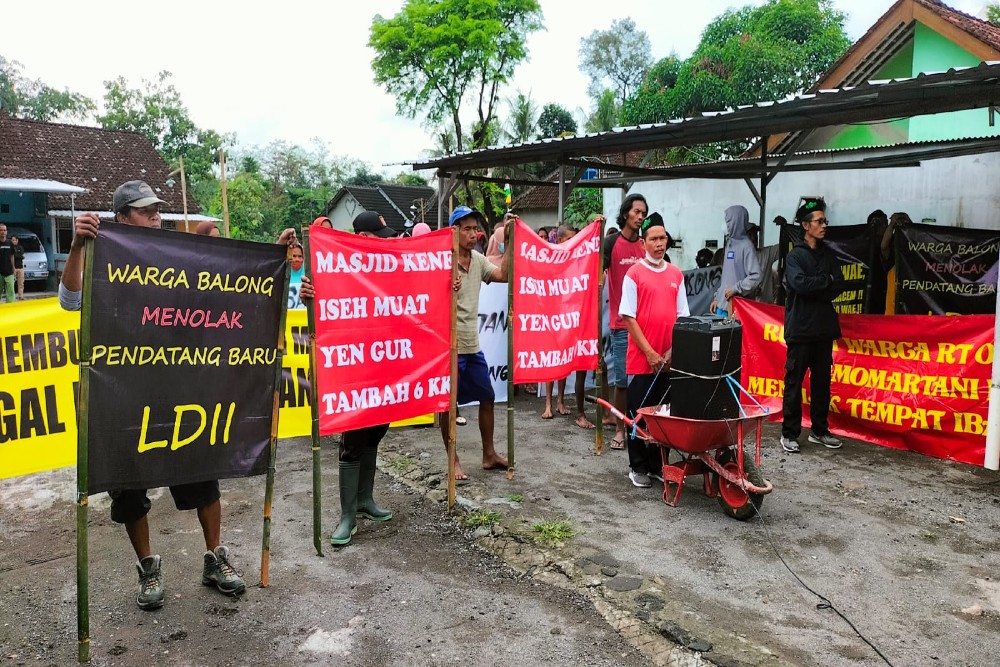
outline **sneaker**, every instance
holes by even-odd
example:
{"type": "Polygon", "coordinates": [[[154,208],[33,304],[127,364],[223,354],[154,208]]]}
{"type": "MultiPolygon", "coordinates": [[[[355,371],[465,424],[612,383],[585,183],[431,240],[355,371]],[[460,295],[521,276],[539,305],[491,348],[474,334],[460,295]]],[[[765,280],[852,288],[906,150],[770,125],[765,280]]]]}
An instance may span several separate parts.
{"type": "Polygon", "coordinates": [[[650,488],[652,484],[649,475],[643,472],[638,472],[634,470],[630,469],[628,476],[634,486],[641,488],[650,488]]]}
{"type": "Polygon", "coordinates": [[[796,440],[788,438],[782,436],[780,439],[780,443],[784,451],[791,453],[796,453],[800,452],[800,448],[798,443],[796,440]]]}
{"type": "Polygon", "coordinates": [[[839,449],[842,445],[842,441],[831,434],[820,435],[812,434],[807,438],[810,443],[821,444],[830,449],[839,449]]]}
{"type": "Polygon", "coordinates": [[[467,419],[461,416],[457,416],[456,419],[456,424],[460,426],[463,426],[467,424],[467,419]]]}
{"type": "Polygon", "coordinates": [[[204,558],[204,565],[202,581],[203,585],[214,585],[222,593],[232,596],[239,595],[245,591],[245,583],[230,563],[228,557],[228,548],[220,545],[214,551],[206,551],[204,558]]]}
{"type": "Polygon", "coordinates": [[[136,601],[141,610],[150,610],[162,607],[164,600],[164,594],[161,570],[161,557],[157,555],[152,555],[142,559],[136,564],[139,581],[138,593],[136,601]]]}
{"type": "Polygon", "coordinates": [[[662,475],[662,470],[658,469],[654,469],[656,470],[651,470],[648,474],[649,477],[658,481],[662,483],[664,482],[662,475]]]}

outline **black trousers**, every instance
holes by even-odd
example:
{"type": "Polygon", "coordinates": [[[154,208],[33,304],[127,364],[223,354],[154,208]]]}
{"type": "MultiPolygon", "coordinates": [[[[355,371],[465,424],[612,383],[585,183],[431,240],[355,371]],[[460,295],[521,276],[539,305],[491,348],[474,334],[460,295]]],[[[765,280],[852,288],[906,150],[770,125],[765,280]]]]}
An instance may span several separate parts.
{"type": "Polygon", "coordinates": [[[802,403],[802,387],[806,371],[810,371],[810,415],[812,423],[811,431],[817,435],[829,435],[828,419],[830,400],[830,390],[832,366],[832,341],[812,341],[808,342],[787,342],[786,369],[782,410],[782,436],[789,439],[797,439],[801,433],[802,403]]]}
{"type": "MultiPolygon", "coordinates": [[[[669,401],[670,377],[666,370],[657,375],[653,374],[633,375],[627,387],[627,413],[630,418],[635,418],[639,408],[658,405],[669,401]]],[[[652,471],[659,472],[662,464],[659,446],[651,444],[633,437],[631,428],[626,427],[626,439],[630,466],[635,472],[648,473],[652,471]]]]}
{"type": "Polygon", "coordinates": [[[366,450],[377,450],[378,445],[389,429],[389,424],[382,424],[364,428],[343,432],[339,452],[339,462],[360,462],[361,453],[366,450]]]}

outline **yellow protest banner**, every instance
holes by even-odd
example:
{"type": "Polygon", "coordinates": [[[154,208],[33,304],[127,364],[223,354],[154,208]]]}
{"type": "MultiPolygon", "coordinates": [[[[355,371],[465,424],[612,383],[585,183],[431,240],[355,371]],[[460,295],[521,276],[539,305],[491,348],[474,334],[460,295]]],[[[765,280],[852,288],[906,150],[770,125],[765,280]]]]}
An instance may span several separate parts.
{"type": "MultiPolygon", "coordinates": [[[[78,338],[80,313],[61,310],[57,299],[49,298],[0,305],[0,479],[18,476],[75,465],[77,441],[76,405],[76,388],[79,378],[78,338]]],[[[289,310],[286,319],[286,352],[283,359],[283,373],[279,411],[279,438],[303,437],[311,434],[311,413],[309,399],[308,317],[305,310],[289,310]]],[[[392,424],[393,427],[433,424],[433,416],[428,415],[392,424]]]]}
{"type": "Polygon", "coordinates": [[[0,306],[0,421],[0,479],[74,465],[76,460],[76,387],[79,378],[78,351],[79,313],[62,311],[56,299],[43,299],[0,306]]]}

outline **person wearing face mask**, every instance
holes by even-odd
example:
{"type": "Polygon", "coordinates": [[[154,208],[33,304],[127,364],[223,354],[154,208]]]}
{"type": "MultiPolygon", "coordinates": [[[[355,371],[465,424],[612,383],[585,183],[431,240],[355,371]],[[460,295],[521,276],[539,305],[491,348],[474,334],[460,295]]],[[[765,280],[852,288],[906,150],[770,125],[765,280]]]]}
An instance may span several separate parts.
{"type": "MultiPolygon", "coordinates": [[[[644,257],[628,269],[622,283],[621,299],[618,312],[628,332],[626,371],[631,378],[627,389],[628,415],[635,420],[639,408],[663,403],[670,386],[669,372],[672,360],[672,331],[677,318],[690,315],[683,275],[678,267],[665,256],[670,238],[665,229],[662,217],[654,214],[642,223],[638,231],[644,251],[644,257]]],[[[635,487],[646,488],[651,486],[650,476],[662,481],[662,464],[658,447],[636,437],[631,430],[626,430],[629,461],[629,479],[635,487]]]]}
{"type": "Polygon", "coordinates": [[[290,274],[289,281],[288,309],[303,309],[306,307],[299,297],[304,271],[304,253],[301,245],[296,245],[288,249],[288,258],[292,269],[290,274]]]}

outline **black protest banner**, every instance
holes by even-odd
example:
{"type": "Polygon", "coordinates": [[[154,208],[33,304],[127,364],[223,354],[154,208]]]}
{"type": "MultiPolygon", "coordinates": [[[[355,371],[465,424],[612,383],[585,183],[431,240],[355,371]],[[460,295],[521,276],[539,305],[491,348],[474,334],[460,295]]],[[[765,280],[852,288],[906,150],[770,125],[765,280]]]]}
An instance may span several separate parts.
{"type": "Polygon", "coordinates": [[[893,248],[896,271],[896,314],[994,314],[995,308],[1000,232],[993,230],[946,228],[921,223],[897,228],[893,238],[893,248]]]}
{"type": "Polygon", "coordinates": [[[699,315],[709,313],[711,304],[721,283],[722,266],[712,266],[684,271],[683,274],[689,309],[691,315],[699,315]]]}
{"type": "Polygon", "coordinates": [[[88,435],[89,493],[121,489],[148,488],[266,473],[272,424],[281,316],[287,297],[285,290],[285,250],[282,246],[214,238],[113,224],[103,226],[93,248],[94,261],[87,268],[92,285],[89,322],[80,323],[89,329],[91,351],[88,435]]]}
{"type": "MultiPolygon", "coordinates": [[[[870,287],[870,268],[873,255],[874,239],[869,225],[828,226],[824,241],[827,247],[834,255],[845,284],[844,290],[833,303],[836,312],[843,314],[860,314],[864,312],[867,292],[870,287]]],[[[782,247],[788,248],[803,241],[804,233],[801,225],[783,225],[780,230],[782,247]]]]}

